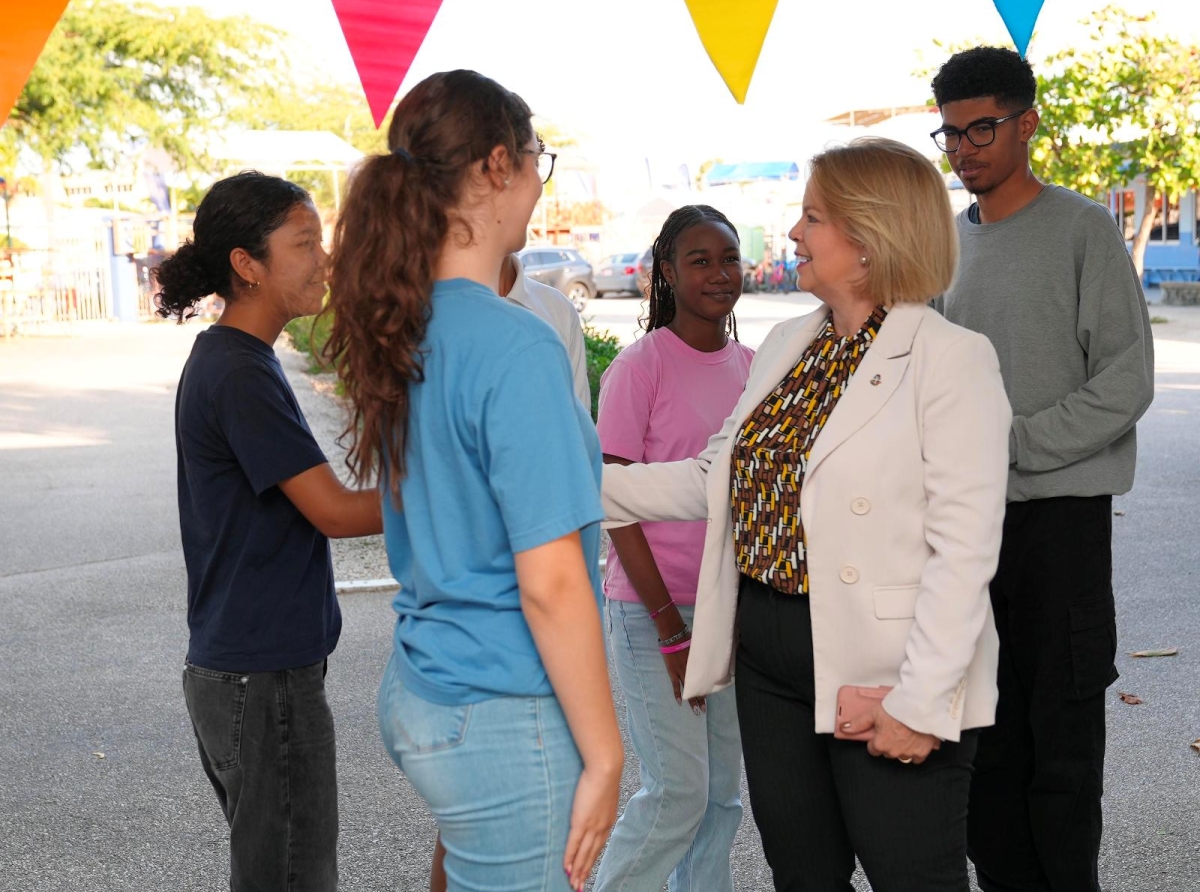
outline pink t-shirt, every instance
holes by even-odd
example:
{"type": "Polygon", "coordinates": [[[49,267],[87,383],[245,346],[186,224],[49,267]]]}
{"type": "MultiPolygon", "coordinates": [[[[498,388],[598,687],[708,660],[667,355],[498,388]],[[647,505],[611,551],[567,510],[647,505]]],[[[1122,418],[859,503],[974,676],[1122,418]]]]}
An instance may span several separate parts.
{"type": "MultiPolygon", "coordinates": [[[[661,328],[651,331],[620,353],[602,376],[597,425],[603,453],[642,463],[674,461],[698,456],[737,404],[747,380],[753,350],[731,339],[719,352],[707,353],[691,348],[669,329],[661,328]]],[[[642,522],[641,526],[666,587],[676,603],[694,604],[706,526],[704,521],[642,522]]],[[[605,594],[613,600],[640,601],[614,550],[610,548],[605,575],[605,594]]]]}

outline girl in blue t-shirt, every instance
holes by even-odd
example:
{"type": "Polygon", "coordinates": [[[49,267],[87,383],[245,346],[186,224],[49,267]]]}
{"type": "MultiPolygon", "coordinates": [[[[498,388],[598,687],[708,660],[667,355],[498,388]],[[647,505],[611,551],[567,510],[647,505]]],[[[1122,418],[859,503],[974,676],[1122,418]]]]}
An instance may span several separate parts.
{"type": "Polygon", "coordinates": [[[607,676],[599,612],[600,448],[587,412],[574,395],[567,353],[551,328],[531,314],[496,297],[501,267],[509,254],[523,247],[529,218],[555,162],[534,133],[527,104],[492,80],[467,70],[432,75],[412,89],[396,108],[388,133],[389,154],[367,158],[353,177],[335,234],[331,275],[333,324],[328,349],[352,402],[351,457],[360,480],[380,472],[386,485],[384,524],[389,560],[398,582],[394,651],[379,691],[380,732],[392,757],[427,803],[439,826],[449,888],[525,890],[582,889],[615,817],[623,753],[607,676]]]}
{"type": "Polygon", "coordinates": [[[309,429],[272,346],[288,320],[320,310],[327,269],[320,220],[305,190],[287,181],[251,171],[215,183],[197,210],[191,239],[157,269],[159,314],[182,322],[213,292],[225,300],[219,322],[199,334],[181,375],[176,402],[179,514],[188,585],[189,646],[183,678],[184,693],[204,768],[230,825],[231,889],[336,890],[338,823],[334,727],[324,688],[326,659],[337,643],[342,621],[335,594],[328,538],[366,535],[381,532],[379,490],[349,490],[338,480],[309,429]]]}

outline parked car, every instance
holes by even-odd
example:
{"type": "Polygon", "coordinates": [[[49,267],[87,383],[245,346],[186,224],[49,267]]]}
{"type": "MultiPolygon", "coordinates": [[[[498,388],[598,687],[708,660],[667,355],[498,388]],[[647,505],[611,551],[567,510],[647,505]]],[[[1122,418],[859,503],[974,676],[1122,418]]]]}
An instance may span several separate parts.
{"type": "Polygon", "coordinates": [[[519,254],[525,274],[537,281],[558,289],[571,300],[577,311],[582,312],[588,301],[596,292],[592,266],[575,249],[552,246],[536,246],[522,250],[519,254]]]}
{"type": "Polygon", "coordinates": [[[601,262],[599,271],[595,278],[597,297],[619,293],[640,294],[639,277],[646,274],[652,259],[652,252],[648,250],[642,254],[632,252],[611,255],[601,262]]]}
{"type": "Polygon", "coordinates": [[[637,265],[637,270],[636,289],[639,296],[648,298],[651,274],[653,267],[653,248],[647,248],[643,255],[639,259],[637,265]]]}

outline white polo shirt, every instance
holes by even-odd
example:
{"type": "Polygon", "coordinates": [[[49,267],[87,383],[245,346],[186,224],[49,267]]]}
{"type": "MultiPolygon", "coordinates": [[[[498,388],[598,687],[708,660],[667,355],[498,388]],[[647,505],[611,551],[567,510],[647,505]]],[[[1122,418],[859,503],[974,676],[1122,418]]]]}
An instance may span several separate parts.
{"type": "Polygon", "coordinates": [[[508,301],[528,309],[551,326],[565,345],[572,368],[576,395],[589,410],[591,406],[591,393],[588,380],[585,344],[580,316],[569,299],[556,289],[525,276],[520,258],[514,255],[512,259],[516,265],[516,277],[513,287],[505,297],[508,301]]]}

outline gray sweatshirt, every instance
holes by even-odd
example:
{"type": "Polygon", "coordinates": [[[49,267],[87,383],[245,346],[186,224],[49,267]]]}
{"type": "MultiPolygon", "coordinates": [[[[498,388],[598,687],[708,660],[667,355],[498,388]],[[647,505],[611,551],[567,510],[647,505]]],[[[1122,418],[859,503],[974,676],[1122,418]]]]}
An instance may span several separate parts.
{"type": "Polygon", "coordinates": [[[986,335],[994,345],[1014,415],[1010,439],[1009,501],[1125,493],[1133,486],[1136,455],[1136,423],[1153,399],[1153,344],[1145,298],[1131,259],[1113,218],[1103,206],[1062,187],[1047,185],[1032,202],[1011,216],[992,224],[972,223],[966,210],[958,218],[961,247],[959,272],[949,291],[935,303],[950,321],[986,335]]]}

